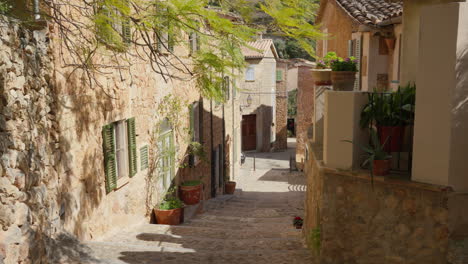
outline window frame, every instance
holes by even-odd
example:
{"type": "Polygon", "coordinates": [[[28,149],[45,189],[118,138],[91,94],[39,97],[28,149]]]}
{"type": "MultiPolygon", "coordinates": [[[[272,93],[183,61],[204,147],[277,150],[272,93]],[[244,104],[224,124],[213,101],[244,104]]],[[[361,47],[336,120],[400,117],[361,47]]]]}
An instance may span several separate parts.
{"type": "MultiPolygon", "coordinates": [[[[95,9],[95,13],[105,16],[107,21],[106,24],[108,25],[96,25],[98,37],[97,38],[98,42],[102,44],[108,48],[122,52],[126,50],[131,42],[131,37],[130,18],[123,19],[123,15],[115,6],[107,7],[103,4],[98,2],[95,9]],[[113,32],[109,34],[100,33],[100,26],[103,27],[109,26],[113,32]],[[118,37],[118,40],[113,38],[118,37]]],[[[130,3],[126,0],[120,0],[124,3],[130,8],[130,3]]]]}
{"type": "Polygon", "coordinates": [[[255,68],[256,68],[254,64],[250,64],[246,69],[245,74],[245,81],[250,82],[255,82],[255,68]],[[250,72],[250,76],[249,74],[250,72]]]}

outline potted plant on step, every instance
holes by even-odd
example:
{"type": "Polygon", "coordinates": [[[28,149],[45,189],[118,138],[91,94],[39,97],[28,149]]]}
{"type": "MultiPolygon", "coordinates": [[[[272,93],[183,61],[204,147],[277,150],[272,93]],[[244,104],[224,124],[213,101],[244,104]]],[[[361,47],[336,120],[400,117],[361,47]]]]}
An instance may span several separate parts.
{"type": "Polygon", "coordinates": [[[335,59],[337,58],[337,57],[335,52],[328,52],[325,57],[322,58],[317,61],[315,69],[312,69],[312,74],[315,85],[330,85],[332,84],[331,79],[331,75],[330,62],[335,59]]]}
{"type": "Polygon", "coordinates": [[[230,194],[230,195],[234,194],[236,186],[236,182],[232,181],[226,181],[225,184],[225,194],[230,194]]]}
{"type": "Polygon", "coordinates": [[[331,67],[332,71],[331,74],[331,78],[334,90],[339,91],[354,91],[354,84],[356,79],[357,67],[357,62],[356,58],[352,57],[346,58],[345,59],[338,57],[330,62],[331,67]]]}
{"type": "Polygon", "coordinates": [[[183,204],[181,200],[171,194],[166,196],[162,202],[154,210],[156,218],[157,224],[176,225],[180,224],[183,213],[183,204]]]}
{"type": "MultiPolygon", "coordinates": [[[[390,169],[390,160],[391,156],[384,150],[384,147],[387,142],[388,138],[387,138],[382,145],[378,137],[377,132],[373,129],[371,129],[370,137],[371,141],[371,144],[367,146],[360,146],[365,153],[365,159],[361,166],[370,166],[371,176],[384,176],[388,174],[390,169]]],[[[346,140],[344,141],[354,144],[352,141],[346,140]]]]}
{"type": "MultiPolygon", "coordinates": [[[[187,205],[194,205],[200,203],[203,188],[202,177],[200,177],[196,180],[185,181],[181,184],[180,188],[180,196],[183,202],[187,205]]],[[[205,159],[206,156],[202,145],[198,142],[191,142],[189,146],[190,162],[190,167],[195,167],[198,161],[206,160],[205,159]]]]}
{"type": "Polygon", "coordinates": [[[180,188],[182,201],[187,205],[194,205],[200,202],[203,184],[202,184],[201,180],[194,180],[192,181],[186,181],[181,184],[180,188]]]}
{"type": "Polygon", "coordinates": [[[297,216],[296,216],[293,221],[293,224],[296,229],[302,229],[303,223],[303,219],[301,217],[297,216]]]}

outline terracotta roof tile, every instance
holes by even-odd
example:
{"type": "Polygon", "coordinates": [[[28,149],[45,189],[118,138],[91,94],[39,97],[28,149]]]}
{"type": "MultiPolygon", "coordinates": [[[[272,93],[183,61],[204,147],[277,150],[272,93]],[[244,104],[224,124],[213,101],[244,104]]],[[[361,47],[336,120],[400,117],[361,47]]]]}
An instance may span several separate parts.
{"type": "Polygon", "coordinates": [[[371,25],[375,25],[383,21],[396,17],[401,16],[403,12],[403,6],[401,1],[397,2],[389,2],[385,0],[336,0],[337,3],[344,9],[353,17],[361,23],[371,25]]]}
{"type": "Polygon", "coordinates": [[[251,58],[249,59],[256,58],[261,58],[265,57],[265,56],[270,49],[273,44],[273,40],[271,39],[262,39],[252,42],[248,42],[248,45],[252,47],[254,49],[252,49],[248,47],[243,47],[242,50],[243,53],[245,58],[251,58]]]}

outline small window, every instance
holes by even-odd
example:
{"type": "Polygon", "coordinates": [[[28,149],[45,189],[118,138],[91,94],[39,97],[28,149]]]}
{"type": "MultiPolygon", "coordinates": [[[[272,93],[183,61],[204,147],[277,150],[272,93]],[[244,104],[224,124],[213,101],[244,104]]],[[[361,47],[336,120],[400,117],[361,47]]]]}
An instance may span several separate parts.
{"type": "Polygon", "coordinates": [[[253,65],[249,65],[246,70],[245,76],[245,80],[248,81],[255,81],[255,66],[253,65]]]}
{"type": "Polygon", "coordinates": [[[192,33],[189,33],[189,54],[191,55],[197,52],[200,48],[200,42],[198,33],[194,32],[190,32],[192,33]]]}
{"type": "Polygon", "coordinates": [[[281,70],[277,70],[276,73],[276,81],[283,81],[283,71],[281,70]]]}

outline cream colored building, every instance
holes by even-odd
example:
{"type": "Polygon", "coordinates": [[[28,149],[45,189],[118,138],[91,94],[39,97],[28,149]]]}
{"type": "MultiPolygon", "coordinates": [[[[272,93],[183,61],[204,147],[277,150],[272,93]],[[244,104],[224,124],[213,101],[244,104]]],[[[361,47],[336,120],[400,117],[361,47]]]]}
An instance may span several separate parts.
{"type": "Polygon", "coordinates": [[[321,30],[328,35],[327,39],[317,41],[317,55],[323,57],[327,52],[334,51],[341,57],[355,56],[358,60],[358,72],[355,90],[370,91],[376,89],[380,91],[396,90],[400,84],[405,86],[408,82],[400,82],[401,45],[403,37],[402,30],[403,3],[399,2],[392,2],[381,0],[372,1],[362,0],[355,1],[333,0],[321,0],[316,22],[321,24],[321,30]]]}
{"type": "Polygon", "coordinates": [[[242,119],[242,150],[270,151],[275,141],[276,127],[275,121],[276,119],[276,86],[277,70],[276,63],[278,56],[274,45],[272,39],[260,39],[256,41],[248,43],[251,48],[244,48],[243,51],[247,64],[248,64],[240,82],[240,104],[242,119]]]}

